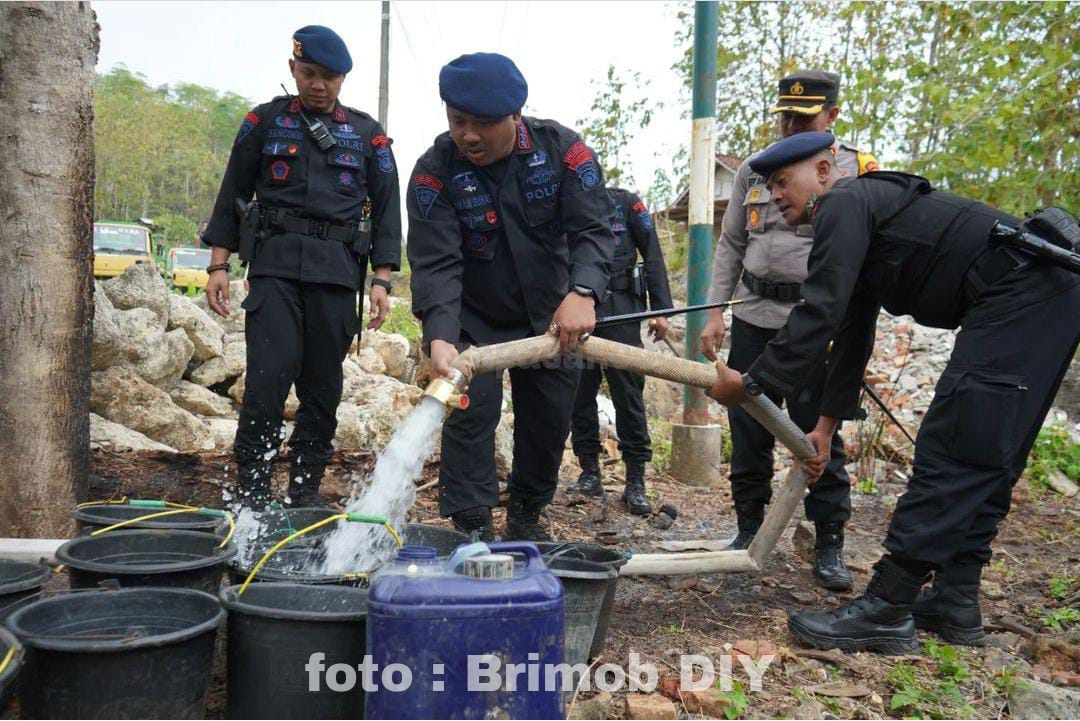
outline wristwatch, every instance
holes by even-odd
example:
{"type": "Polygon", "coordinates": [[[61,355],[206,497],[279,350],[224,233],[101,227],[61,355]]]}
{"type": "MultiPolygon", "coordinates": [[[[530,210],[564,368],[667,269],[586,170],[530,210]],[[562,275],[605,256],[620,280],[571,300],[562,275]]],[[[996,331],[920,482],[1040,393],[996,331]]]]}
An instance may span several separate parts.
{"type": "Polygon", "coordinates": [[[574,292],[580,295],[590,297],[596,300],[596,294],[593,289],[580,285],[575,285],[570,289],[574,292]]]}
{"type": "Polygon", "coordinates": [[[371,286],[378,286],[384,288],[387,292],[387,294],[390,294],[392,290],[392,285],[391,281],[377,278],[373,278],[371,282],[371,286]]]}
{"type": "Polygon", "coordinates": [[[748,373],[744,373],[741,377],[746,395],[750,397],[756,397],[761,395],[764,391],[764,386],[760,383],[751,377],[748,373]]]}

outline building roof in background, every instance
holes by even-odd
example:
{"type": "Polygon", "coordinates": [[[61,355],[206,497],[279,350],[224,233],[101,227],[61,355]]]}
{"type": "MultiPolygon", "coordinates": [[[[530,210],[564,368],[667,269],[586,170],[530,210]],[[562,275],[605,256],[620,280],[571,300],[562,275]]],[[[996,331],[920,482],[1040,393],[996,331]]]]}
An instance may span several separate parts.
{"type": "MultiPolygon", "coordinates": [[[[658,212],[657,215],[666,215],[670,220],[683,221],[688,220],[688,187],[684,189],[668,207],[658,212]]],[[[740,157],[718,153],[715,157],[716,168],[722,168],[734,176],[744,159],[740,157]]],[[[720,219],[726,210],[728,198],[717,195],[714,199],[714,216],[716,220],[720,219]]]]}

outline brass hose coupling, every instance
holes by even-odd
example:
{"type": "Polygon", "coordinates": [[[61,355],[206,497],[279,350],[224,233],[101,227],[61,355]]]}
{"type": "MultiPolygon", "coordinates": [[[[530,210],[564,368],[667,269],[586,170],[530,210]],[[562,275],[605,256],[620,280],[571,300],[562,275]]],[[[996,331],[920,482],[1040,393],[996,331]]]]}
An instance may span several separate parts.
{"type": "Polygon", "coordinates": [[[460,409],[465,410],[469,405],[469,397],[459,391],[464,384],[464,376],[458,369],[452,369],[453,380],[443,377],[439,377],[431,381],[424,391],[422,395],[433,398],[448,407],[451,411],[460,409]]]}

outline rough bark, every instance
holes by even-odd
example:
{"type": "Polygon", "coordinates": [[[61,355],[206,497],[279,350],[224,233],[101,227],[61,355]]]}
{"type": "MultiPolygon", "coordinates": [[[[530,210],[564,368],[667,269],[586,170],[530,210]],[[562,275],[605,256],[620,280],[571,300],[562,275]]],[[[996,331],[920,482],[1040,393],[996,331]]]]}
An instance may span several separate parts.
{"type": "Polygon", "coordinates": [[[89,409],[92,318],[93,126],[93,80],[98,48],[98,24],[89,3],[0,3],[0,133],[5,151],[0,157],[0,362],[0,536],[63,537],[70,529],[67,511],[86,491],[89,469],[89,409]]]}

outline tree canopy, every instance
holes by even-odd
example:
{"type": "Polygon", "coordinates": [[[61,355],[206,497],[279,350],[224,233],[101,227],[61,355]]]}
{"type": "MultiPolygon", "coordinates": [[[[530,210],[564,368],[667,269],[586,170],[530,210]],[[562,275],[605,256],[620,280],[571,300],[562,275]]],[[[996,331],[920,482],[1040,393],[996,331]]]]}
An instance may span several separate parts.
{"type": "MultiPolygon", "coordinates": [[[[847,0],[843,2],[720,3],[717,105],[718,151],[743,157],[779,137],[775,117],[769,114],[779,77],[799,68],[824,68],[842,76],[837,135],[887,159],[891,168],[922,174],[940,187],[1017,213],[1052,203],[1076,210],[1080,199],[1080,168],[1076,140],[1080,135],[1080,2],[1023,2],[879,3],[847,0]]],[[[693,12],[688,4],[677,11],[682,24],[675,40],[685,51],[675,69],[689,93],[692,64],[693,12]]]]}
{"type": "Polygon", "coordinates": [[[95,83],[95,139],[96,163],[95,218],[128,220],[147,215],[162,223],[169,244],[189,243],[199,222],[209,217],[239,123],[251,104],[241,96],[191,84],[152,88],[141,75],[119,66],[107,74],[97,76],[95,83]]]}

